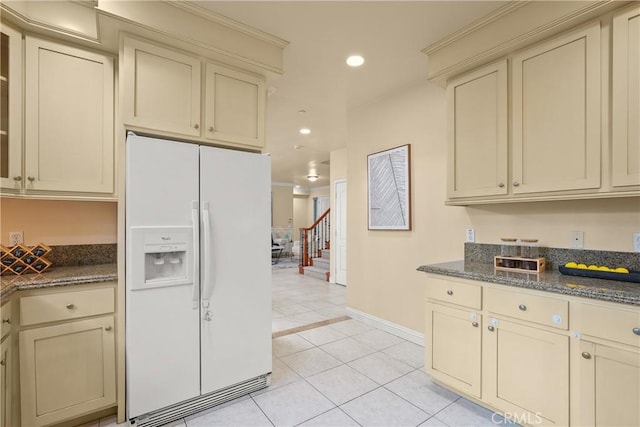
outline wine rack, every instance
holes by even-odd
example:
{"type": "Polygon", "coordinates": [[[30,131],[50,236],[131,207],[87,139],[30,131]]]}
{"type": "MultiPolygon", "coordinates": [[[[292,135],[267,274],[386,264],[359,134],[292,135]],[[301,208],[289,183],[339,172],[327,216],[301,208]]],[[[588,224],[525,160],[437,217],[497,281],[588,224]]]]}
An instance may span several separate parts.
{"type": "Polygon", "coordinates": [[[494,258],[494,270],[513,271],[527,273],[538,273],[545,271],[546,265],[545,258],[530,258],[518,257],[496,256],[494,258]]]}
{"type": "Polygon", "coordinates": [[[28,273],[41,273],[48,269],[53,264],[44,257],[52,250],[46,245],[40,243],[31,247],[22,244],[18,244],[8,248],[0,245],[0,274],[11,274],[20,275],[28,273]]]}

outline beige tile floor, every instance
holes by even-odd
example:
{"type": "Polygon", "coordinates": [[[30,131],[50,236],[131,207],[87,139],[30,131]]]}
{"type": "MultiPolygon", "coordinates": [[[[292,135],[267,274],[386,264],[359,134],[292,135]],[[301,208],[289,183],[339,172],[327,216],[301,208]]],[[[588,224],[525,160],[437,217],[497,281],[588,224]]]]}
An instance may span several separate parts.
{"type": "MultiPolygon", "coordinates": [[[[173,427],[236,426],[443,426],[498,426],[508,423],[503,418],[433,383],[423,370],[423,347],[353,319],[273,338],[273,371],[271,385],[267,388],[168,425],[173,427]]],[[[282,269],[273,272],[273,332],[282,331],[309,323],[344,315],[346,288],[298,275],[295,269],[282,269]]],[[[87,427],[116,427],[115,416],[87,425],[87,427]]]]}

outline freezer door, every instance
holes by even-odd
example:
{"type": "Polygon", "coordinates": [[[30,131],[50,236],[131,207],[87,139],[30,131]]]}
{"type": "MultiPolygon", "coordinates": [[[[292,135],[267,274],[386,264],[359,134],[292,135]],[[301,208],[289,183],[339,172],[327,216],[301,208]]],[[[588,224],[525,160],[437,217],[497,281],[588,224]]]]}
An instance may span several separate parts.
{"type": "Polygon", "coordinates": [[[201,392],[205,394],[263,374],[271,372],[271,272],[270,247],[270,157],[263,155],[201,146],[200,163],[201,179],[200,183],[202,218],[203,223],[208,217],[209,227],[203,224],[202,230],[210,228],[210,236],[201,238],[202,244],[209,243],[209,247],[202,247],[201,274],[203,278],[202,288],[201,355],[201,392]]]}
{"type": "MultiPolygon", "coordinates": [[[[198,294],[194,306],[194,291],[198,290],[199,278],[198,254],[199,250],[198,179],[198,146],[131,135],[127,138],[126,227],[126,326],[127,416],[132,418],[199,395],[199,321],[198,294]],[[184,271],[184,279],[166,283],[153,279],[145,283],[145,251],[161,253],[160,261],[170,263],[181,256],[188,260],[189,275],[184,271]],[[145,249],[145,243],[154,244],[166,240],[167,245],[145,249]],[[174,239],[176,248],[168,248],[174,239]]],[[[160,269],[179,269],[179,265],[151,265],[160,269]]],[[[153,263],[156,259],[146,260],[153,263]]]]}

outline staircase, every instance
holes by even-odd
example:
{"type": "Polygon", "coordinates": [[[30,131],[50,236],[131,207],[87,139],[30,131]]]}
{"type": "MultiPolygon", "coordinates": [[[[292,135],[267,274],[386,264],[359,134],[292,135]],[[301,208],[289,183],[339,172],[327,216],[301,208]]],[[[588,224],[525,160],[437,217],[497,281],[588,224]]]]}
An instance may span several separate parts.
{"type": "Polygon", "coordinates": [[[305,228],[300,228],[300,254],[299,273],[308,275],[329,282],[330,258],[330,215],[329,217],[330,209],[327,209],[316,221],[312,226],[305,228]]]}
{"type": "Polygon", "coordinates": [[[308,275],[308,276],[323,280],[328,282],[330,274],[330,250],[326,249],[321,251],[321,256],[319,257],[311,258],[311,265],[303,267],[304,271],[303,275],[308,275]]]}

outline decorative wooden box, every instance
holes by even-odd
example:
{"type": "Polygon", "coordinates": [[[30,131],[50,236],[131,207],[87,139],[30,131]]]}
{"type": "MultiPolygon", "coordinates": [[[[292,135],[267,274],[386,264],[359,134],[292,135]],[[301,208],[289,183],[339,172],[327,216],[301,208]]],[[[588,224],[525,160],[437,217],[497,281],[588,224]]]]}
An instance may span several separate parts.
{"type": "Polygon", "coordinates": [[[41,243],[32,247],[21,244],[8,248],[0,245],[0,274],[8,273],[19,275],[32,272],[41,273],[53,264],[43,256],[50,252],[51,248],[41,243]]]}
{"type": "Polygon", "coordinates": [[[546,267],[545,258],[541,257],[537,258],[509,257],[505,256],[494,256],[494,266],[495,270],[512,271],[527,273],[538,273],[544,271],[546,267]]]}

